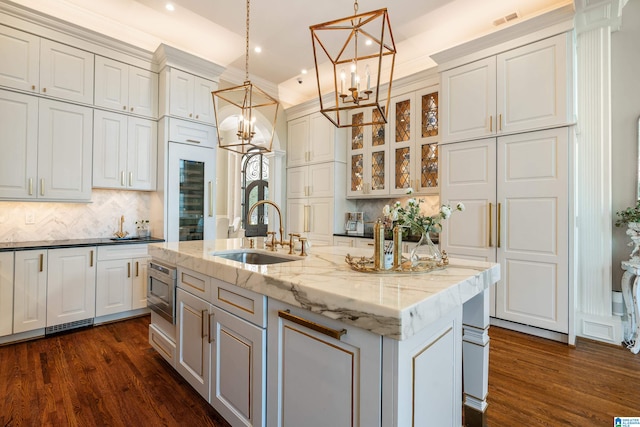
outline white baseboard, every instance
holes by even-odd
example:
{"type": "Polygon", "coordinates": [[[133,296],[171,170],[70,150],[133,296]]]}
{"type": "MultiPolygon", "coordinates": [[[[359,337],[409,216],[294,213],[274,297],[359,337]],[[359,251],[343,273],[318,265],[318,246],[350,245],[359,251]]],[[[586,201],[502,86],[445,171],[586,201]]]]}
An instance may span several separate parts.
{"type": "Polygon", "coordinates": [[[621,317],[612,315],[602,316],[576,312],[576,335],[584,338],[616,345],[622,345],[623,335],[623,329],[621,317]]]}
{"type": "MultiPolygon", "coordinates": [[[[495,326],[528,334],[564,343],[568,343],[568,335],[566,334],[530,326],[492,317],[490,319],[490,325],[495,326]]],[[[491,332],[489,330],[489,336],[491,336],[491,332]]]]}

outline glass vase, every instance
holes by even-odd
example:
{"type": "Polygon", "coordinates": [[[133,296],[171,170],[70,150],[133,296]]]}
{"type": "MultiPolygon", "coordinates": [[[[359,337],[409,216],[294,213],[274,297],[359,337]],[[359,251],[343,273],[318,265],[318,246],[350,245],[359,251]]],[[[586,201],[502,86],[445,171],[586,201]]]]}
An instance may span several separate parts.
{"type": "Polygon", "coordinates": [[[410,251],[410,259],[413,266],[417,266],[423,263],[436,263],[442,261],[442,255],[438,248],[432,241],[428,232],[427,231],[423,231],[420,239],[416,246],[410,251]]]}

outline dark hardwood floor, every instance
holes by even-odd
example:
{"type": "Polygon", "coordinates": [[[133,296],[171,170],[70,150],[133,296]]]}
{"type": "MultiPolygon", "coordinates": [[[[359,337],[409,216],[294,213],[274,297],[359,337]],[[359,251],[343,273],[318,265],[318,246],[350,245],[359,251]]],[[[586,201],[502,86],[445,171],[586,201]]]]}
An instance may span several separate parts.
{"type": "MultiPolygon", "coordinates": [[[[0,426],[225,426],[229,425],[148,345],[148,330],[149,316],[100,326],[37,340],[0,347],[0,426]]],[[[589,341],[579,341],[575,349],[563,344],[494,327],[490,331],[491,343],[487,422],[490,427],[517,426],[613,426],[613,416],[640,416],[640,355],[633,355],[627,350],[589,341]]]]}

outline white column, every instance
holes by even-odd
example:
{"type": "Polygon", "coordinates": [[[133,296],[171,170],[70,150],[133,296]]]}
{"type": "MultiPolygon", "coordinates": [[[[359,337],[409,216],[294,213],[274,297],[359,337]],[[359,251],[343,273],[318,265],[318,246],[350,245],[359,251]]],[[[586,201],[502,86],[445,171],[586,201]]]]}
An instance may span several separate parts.
{"type": "Polygon", "coordinates": [[[280,206],[283,217],[282,222],[286,225],[286,197],[286,169],[285,158],[286,152],[281,150],[274,149],[273,151],[265,154],[265,156],[269,162],[269,199],[280,206]]]}
{"type": "Polygon", "coordinates": [[[577,109],[578,119],[575,151],[576,155],[575,196],[576,228],[575,232],[576,292],[575,299],[576,312],[575,335],[617,344],[621,343],[622,333],[620,318],[611,314],[611,263],[612,230],[611,193],[611,110],[610,101],[611,33],[619,21],[619,16],[621,9],[620,0],[606,1],[581,0],[576,2],[577,60],[577,109]]]}

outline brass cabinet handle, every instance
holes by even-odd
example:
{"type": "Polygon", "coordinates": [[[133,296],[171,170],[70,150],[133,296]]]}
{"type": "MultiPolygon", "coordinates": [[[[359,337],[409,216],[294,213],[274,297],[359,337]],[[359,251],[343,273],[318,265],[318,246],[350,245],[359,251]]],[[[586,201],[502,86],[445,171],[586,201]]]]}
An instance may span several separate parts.
{"type": "Polygon", "coordinates": [[[289,310],[279,310],[278,315],[279,317],[310,329],[328,336],[332,338],[340,340],[342,336],[347,333],[347,329],[337,330],[333,329],[319,324],[295,315],[291,314],[289,310]]]}
{"type": "Polygon", "coordinates": [[[216,340],[215,339],[215,338],[211,332],[211,324],[213,319],[215,315],[215,313],[211,313],[209,314],[208,323],[208,332],[209,338],[208,342],[211,343],[216,340]]]}
{"type": "Polygon", "coordinates": [[[33,85],[31,86],[32,90],[35,90],[37,88],[35,87],[37,86],[33,85]]]}
{"type": "Polygon", "coordinates": [[[310,205],[305,205],[304,208],[304,225],[303,223],[304,232],[310,232],[310,219],[309,217],[310,207],[311,209],[310,205]]]}
{"type": "Polygon", "coordinates": [[[500,248],[501,246],[501,203],[498,203],[497,212],[497,247],[500,248]]]}
{"type": "Polygon", "coordinates": [[[201,142],[202,141],[191,139],[186,139],[186,142],[195,143],[200,144],[201,142]]]}
{"type": "Polygon", "coordinates": [[[30,196],[33,195],[33,178],[29,178],[28,189],[28,193],[30,196]]]}
{"type": "Polygon", "coordinates": [[[42,89],[43,93],[46,93],[46,87],[42,89]]]}
{"type": "Polygon", "coordinates": [[[44,178],[41,178],[40,181],[40,195],[43,196],[45,195],[45,191],[44,186],[45,181],[44,178]]]}
{"type": "Polygon", "coordinates": [[[502,114],[499,114],[498,121],[497,126],[498,124],[498,131],[502,131],[502,114]]]}
{"type": "Polygon", "coordinates": [[[92,250],[90,251],[90,255],[89,266],[92,267],[93,267],[94,257],[94,251],[92,250]]]}
{"type": "Polygon", "coordinates": [[[138,277],[139,277],[139,262],[137,261],[136,260],[135,267],[136,265],[135,270],[135,276],[138,277]]]}
{"type": "Polygon", "coordinates": [[[129,182],[128,184],[130,188],[133,184],[132,185],[133,177],[133,172],[129,172],[129,182]]]}
{"type": "Polygon", "coordinates": [[[490,121],[489,119],[490,125],[490,132],[493,132],[493,128],[492,123],[493,119],[491,114],[490,116],[490,121]]]}
{"type": "Polygon", "coordinates": [[[121,171],[121,186],[125,187],[125,172],[123,171],[121,171]]]}
{"type": "Polygon", "coordinates": [[[127,277],[130,278],[131,276],[131,264],[129,261],[127,264],[127,277]]]}
{"type": "Polygon", "coordinates": [[[201,338],[205,338],[207,335],[207,329],[205,325],[206,318],[207,320],[208,318],[208,309],[207,311],[206,309],[201,311],[201,327],[202,331],[201,334],[201,338]]]}
{"type": "Polygon", "coordinates": [[[40,254],[39,255],[39,272],[43,272],[44,254],[42,253],[40,254]]]}
{"type": "Polygon", "coordinates": [[[493,246],[492,237],[492,203],[489,203],[488,206],[488,246],[491,247],[493,246]]]}
{"type": "Polygon", "coordinates": [[[209,194],[209,217],[213,217],[213,182],[211,181],[210,180],[208,184],[209,194]]]}

